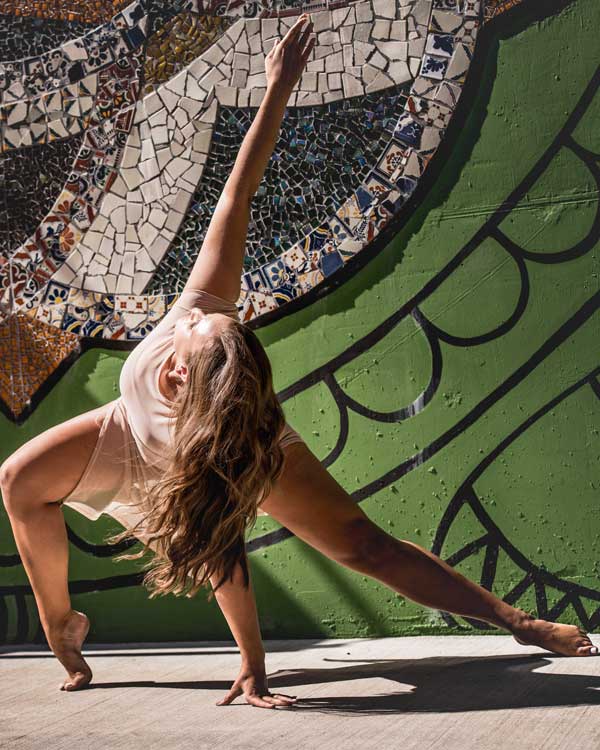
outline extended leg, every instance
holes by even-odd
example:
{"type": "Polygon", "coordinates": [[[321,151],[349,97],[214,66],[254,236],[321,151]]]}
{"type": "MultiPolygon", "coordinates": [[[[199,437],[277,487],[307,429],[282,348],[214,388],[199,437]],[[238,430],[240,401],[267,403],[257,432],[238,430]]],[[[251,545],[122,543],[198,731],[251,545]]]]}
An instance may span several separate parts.
{"type": "Polygon", "coordinates": [[[261,507],[283,525],[324,554],[346,566],[375,578],[407,597],[426,606],[481,620],[507,630],[522,642],[539,645],[555,652],[568,655],[588,655],[594,648],[586,634],[576,626],[555,624],[533,618],[522,610],[512,607],[487,590],[466,578],[434,554],[412,542],[395,539],[373,523],[325,469],[305,445],[296,442],[287,449],[284,471],[273,491],[261,507]]]}
{"type": "Polygon", "coordinates": [[[63,512],[58,502],[72,491],[82,474],[95,446],[106,405],[51,428],[24,444],[5,461],[0,469],[0,483],[4,504],[9,518],[20,557],[31,584],[38,608],[41,623],[50,646],[69,674],[65,689],[77,689],[91,680],[91,671],[81,656],[81,646],[89,628],[89,621],[86,616],[71,609],[68,587],[68,542],[63,512]]]}

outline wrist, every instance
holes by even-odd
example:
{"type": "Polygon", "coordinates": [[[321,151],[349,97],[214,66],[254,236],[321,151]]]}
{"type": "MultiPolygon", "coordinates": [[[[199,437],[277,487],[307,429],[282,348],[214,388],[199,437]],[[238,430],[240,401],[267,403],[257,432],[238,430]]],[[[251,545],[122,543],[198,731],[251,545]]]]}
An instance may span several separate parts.
{"type": "Polygon", "coordinates": [[[265,665],[265,654],[264,650],[255,650],[251,652],[241,652],[242,666],[253,671],[261,670],[264,671],[265,665]]]}
{"type": "Polygon", "coordinates": [[[291,85],[278,81],[271,81],[267,83],[266,94],[272,98],[279,100],[284,105],[287,103],[296,85],[291,85]]]}

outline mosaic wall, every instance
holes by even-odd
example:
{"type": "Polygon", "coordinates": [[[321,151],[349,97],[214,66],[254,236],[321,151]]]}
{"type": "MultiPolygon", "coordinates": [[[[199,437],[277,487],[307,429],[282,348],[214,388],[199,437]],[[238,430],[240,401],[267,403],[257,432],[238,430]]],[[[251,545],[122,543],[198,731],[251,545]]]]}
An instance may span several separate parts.
{"type": "Polygon", "coordinates": [[[0,325],[35,328],[53,341],[60,331],[65,348],[50,363],[45,350],[29,354],[42,374],[32,382],[24,368],[0,373],[0,395],[5,413],[17,420],[25,418],[40,386],[58,364],[87,346],[119,343],[132,346],[152,330],[181,291],[200,248],[216,202],[246,132],[265,92],[264,58],[276,38],[284,34],[301,11],[311,10],[317,41],[306,70],[290,100],[277,147],[254,202],[239,307],[244,321],[276,311],[330,279],[376,238],[408,201],[445,133],[473,57],[479,25],[511,4],[476,0],[369,0],[289,5],[191,0],[80,3],[2,3],[0,27],[4,32],[0,76],[0,169],[4,188],[0,208],[0,325]]]}
{"type": "MultiPolygon", "coordinates": [[[[470,69],[452,123],[440,103],[413,90],[425,76],[372,91],[289,107],[275,154],[255,202],[245,274],[260,279],[266,265],[280,315],[252,317],[273,364],[275,386],[289,420],[330,473],[375,522],[396,537],[416,542],[506,601],[546,619],[577,624],[593,633],[600,627],[600,515],[598,493],[600,396],[598,259],[600,251],[600,71],[597,34],[600,12],[597,0],[524,4],[497,17],[508,3],[486,3],[478,20],[495,19],[480,30],[470,69]],[[361,242],[351,218],[338,210],[374,177],[387,181],[400,169],[426,174],[418,189],[374,241],[361,242]],[[325,291],[290,302],[299,282],[284,254],[294,248],[316,254],[315,288],[325,291]],[[341,245],[326,248],[333,214],[359,251],[346,260],[341,245]],[[407,143],[409,118],[423,129],[418,147],[407,143]],[[431,159],[427,127],[445,134],[431,159]],[[418,99],[427,99],[431,120],[425,123],[418,99]]],[[[183,104],[194,109],[202,95],[169,98],[167,84],[194,88],[193,61],[179,67],[174,39],[160,29],[207,28],[210,34],[236,31],[236,16],[202,14],[187,4],[174,8],[154,4],[149,11],[147,41],[126,58],[139,77],[103,78],[102,108],[93,105],[81,133],[5,150],[0,158],[7,187],[1,208],[15,235],[4,230],[3,258],[28,242],[41,242],[60,272],[59,256],[99,249],[80,278],[118,284],[122,259],[148,231],[149,278],[139,295],[108,291],[80,294],[54,279],[55,298],[44,309],[64,311],[54,323],[38,319],[39,308],[8,310],[0,332],[0,381],[3,394],[24,385],[44,396],[18,426],[5,417],[0,461],[46,429],[114,399],[135,326],[150,328],[176,296],[199,247],[199,237],[253,109],[234,101],[220,102],[216,85],[190,123],[183,104]],[[170,191],[183,175],[188,201],[171,225],[161,219],[170,191]],[[39,212],[52,217],[45,235],[22,199],[34,190],[39,212]],[[114,253],[114,280],[101,270],[100,256],[114,253]],[[166,62],[149,64],[148,49],[154,39],[166,62]],[[198,181],[190,171],[194,152],[205,156],[198,181]],[[113,338],[105,335],[106,320],[122,321],[113,338]],[[106,172],[104,159],[113,143],[118,152],[106,172]],[[72,211],[62,193],[66,190],[80,202],[72,211]],[[72,241],[66,227],[77,227],[82,236],[72,241]],[[126,196],[119,194],[121,180],[131,180],[126,196]],[[164,253],[149,254],[163,237],[164,253]],[[199,120],[216,101],[214,116],[199,120]],[[59,177],[69,157],[74,168],[59,177]]],[[[260,518],[247,537],[262,634],[266,638],[383,636],[462,633],[493,629],[485,623],[425,608],[327,559],[268,516],[260,518]]],[[[121,526],[107,514],[93,522],[66,506],[70,561],[69,587],[74,606],[92,619],[88,643],[231,638],[224,618],[204,597],[147,599],[140,562],[113,560],[125,547],[105,543],[121,526]]],[[[5,511],[0,502],[0,643],[45,642],[33,593],[25,575],[5,511]]],[[[25,274],[38,272],[21,253],[22,298],[35,293],[25,274]]]]}

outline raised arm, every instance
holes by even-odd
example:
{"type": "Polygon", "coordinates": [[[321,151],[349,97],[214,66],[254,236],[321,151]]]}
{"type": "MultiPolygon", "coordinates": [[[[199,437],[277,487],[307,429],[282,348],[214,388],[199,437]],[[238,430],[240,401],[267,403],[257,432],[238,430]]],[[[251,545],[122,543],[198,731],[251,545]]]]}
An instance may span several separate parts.
{"type": "Polygon", "coordinates": [[[266,94],[244,139],[232,170],[217,204],[198,257],[184,288],[201,289],[234,302],[238,299],[252,199],[257,190],[276,143],[287,102],[303,71],[313,46],[312,21],[304,13],[289,30],[285,37],[277,42],[265,58],[267,85],[266,94]]]}

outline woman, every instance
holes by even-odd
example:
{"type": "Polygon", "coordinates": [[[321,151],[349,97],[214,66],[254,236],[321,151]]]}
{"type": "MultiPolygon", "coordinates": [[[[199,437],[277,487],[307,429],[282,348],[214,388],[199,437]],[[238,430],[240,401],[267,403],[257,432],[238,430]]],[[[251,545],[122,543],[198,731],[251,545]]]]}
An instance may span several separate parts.
{"type": "Polygon", "coordinates": [[[508,631],[522,644],[534,644],[563,655],[586,656],[599,653],[584,632],[576,626],[545,622],[507,604],[418,545],[393,538],[374,524],[329,474],[285,420],[273,388],[269,361],[256,336],[237,319],[236,308],[251,204],[275,144],[286,105],[313,48],[312,24],[304,14],[266,56],[267,90],[219,200],[199,257],[181,296],[155,330],[130,355],[120,375],[121,396],[118,400],[49,429],[24,445],[3,464],[0,473],[2,492],[18,549],[33,589],[48,643],[69,674],[61,688],[75,691],[90,683],[92,674],[80,651],[90,626],[87,616],[71,609],[67,583],[68,543],[60,505],[62,501],[94,518],[107,511],[127,528],[117,539],[134,535],[155,551],[144,580],[154,595],[192,593],[209,581],[241,652],[241,669],[229,693],[217,703],[225,706],[242,693],[250,704],[266,708],[293,704],[294,698],[268,692],[263,648],[244,546],[244,532],[255,520],[259,507],[309,544],[336,561],[380,581],[422,605],[485,621],[508,631]]]}

